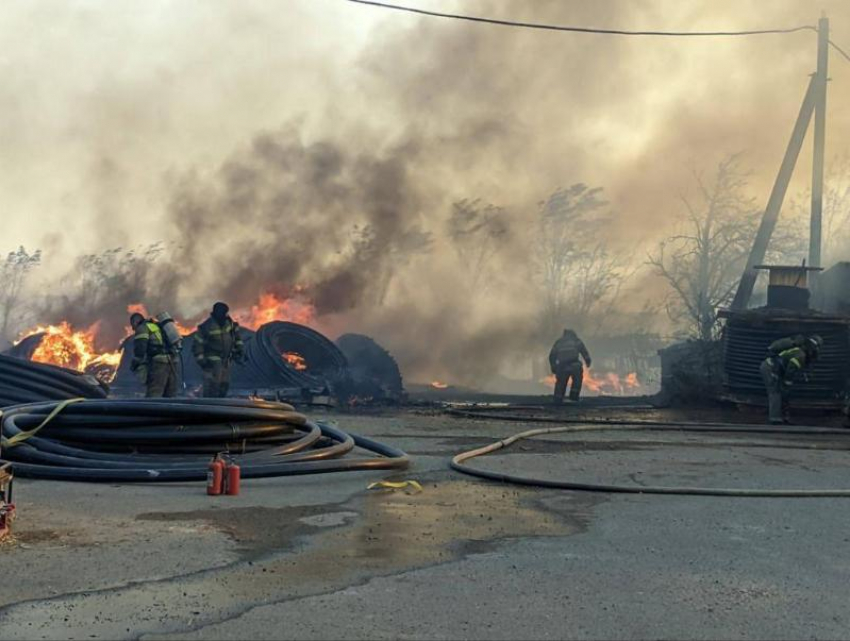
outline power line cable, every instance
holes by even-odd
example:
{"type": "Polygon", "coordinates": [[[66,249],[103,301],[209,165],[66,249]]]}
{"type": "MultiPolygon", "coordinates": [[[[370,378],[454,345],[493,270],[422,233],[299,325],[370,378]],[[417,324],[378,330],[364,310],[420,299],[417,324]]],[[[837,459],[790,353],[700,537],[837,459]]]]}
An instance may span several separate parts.
{"type": "MultiPolygon", "coordinates": [[[[694,32],[660,31],[636,31],[572,26],[522,22],[439,12],[369,0],[348,0],[349,2],[381,8],[429,16],[506,26],[545,30],[609,35],[636,36],[686,37],[693,36],[745,36],[775,34],[788,34],[801,31],[809,30],[817,32],[817,27],[810,25],[803,25],[791,28],[737,31],[716,31],[694,32]]],[[[843,55],[848,56],[839,49],[843,55]]]]}
{"type": "Polygon", "coordinates": [[[828,40],[829,44],[835,48],[843,57],[849,61],[850,61],[850,55],[847,53],[840,47],[834,42],[832,40],[828,40]]]}

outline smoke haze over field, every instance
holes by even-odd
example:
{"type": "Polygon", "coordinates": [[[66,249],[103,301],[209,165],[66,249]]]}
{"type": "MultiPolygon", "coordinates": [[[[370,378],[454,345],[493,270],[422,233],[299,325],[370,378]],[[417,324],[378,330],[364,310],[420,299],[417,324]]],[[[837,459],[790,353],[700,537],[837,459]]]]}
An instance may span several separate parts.
{"type": "MultiPolygon", "coordinates": [[[[140,298],[190,318],[204,312],[215,299],[246,307],[266,289],[286,293],[303,284],[320,313],[320,326],[332,335],[353,330],[372,334],[398,357],[408,378],[444,377],[476,382],[518,351],[534,345],[538,302],[532,262],[538,204],[558,188],[581,182],[602,187],[611,218],[598,239],[631,259],[637,271],[624,287],[622,308],[636,312],[646,299],[660,299],[663,285],[640,268],[649,249],[675,229],[682,193],[694,189],[691,170],[710,172],[724,156],[741,151],[759,207],[765,203],[815,61],[815,33],[708,39],[624,38],[524,30],[419,17],[331,0],[147,3],[22,3],[3,5],[0,97],[4,236],[9,250],[21,244],[44,249],[46,262],[38,277],[51,292],[50,314],[122,324],[126,305],[140,298]],[[454,201],[477,198],[504,208],[511,230],[499,243],[483,293],[472,292],[445,228],[454,201]],[[165,249],[158,260],[93,304],[65,291],[59,281],[77,256],[119,246],[128,248],[162,241],[165,249]]],[[[833,40],[850,47],[850,6],[843,0],[812,3],[788,0],[731,2],[622,1],[408,1],[409,5],[510,19],[611,28],[695,30],[769,28],[816,24],[821,8],[830,16],[833,40]]],[[[831,54],[826,159],[850,150],[850,64],[831,54]]],[[[804,189],[811,173],[811,140],[804,147],[789,196],[804,189]]],[[[607,331],[630,330],[629,322],[605,317],[597,323],[607,331]]]]}

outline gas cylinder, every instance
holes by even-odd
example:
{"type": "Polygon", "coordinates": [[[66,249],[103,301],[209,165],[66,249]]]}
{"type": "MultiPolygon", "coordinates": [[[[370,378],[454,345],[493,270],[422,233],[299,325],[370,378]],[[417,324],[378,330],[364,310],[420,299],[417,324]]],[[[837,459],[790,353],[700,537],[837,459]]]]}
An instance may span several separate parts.
{"type": "Polygon", "coordinates": [[[155,317],[156,322],[162,331],[164,341],[166,342],[167,346],[178,352],[182,350],[183,342],[183,338],[178,330],[173,318],[168,312],[162,312],[155,317]]]}
{"type": "Polygon", "coordinates": [[[220,495],[223,491],[225,463],[216,455],[209,464],[207,478],[207,495],[220,495]]]}
{"type": "Polygon", "coordinates": [[[226,470],[226,495],[238,495],[240,491],[241,473],[240,467],[234,462],[229,461],[226,470]]]}

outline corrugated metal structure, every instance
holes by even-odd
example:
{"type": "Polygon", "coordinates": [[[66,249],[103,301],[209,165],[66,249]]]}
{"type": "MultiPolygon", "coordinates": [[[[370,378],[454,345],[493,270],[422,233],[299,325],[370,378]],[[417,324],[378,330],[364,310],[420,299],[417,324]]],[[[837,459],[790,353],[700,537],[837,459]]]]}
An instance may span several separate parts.
{"type": "Polygon", "coordinates": [[[744,312],[722,311],[720,315],[726,319],[723,335],[723,382],[724,398],[734,402],[752,404],[765,404],[766,394],[759,367],[773,341],[789,336],[819,334],[824,340],[824,348],[810,373],[808,382],[796,382],[791,399],[792,406],[842,407],[850,369],[850,318],[824,314],[812,311],[795,312],[765,307],[744,312]]]}
{"type": "Polygon", "coordinates": [[[768,346],[776,340],[797,335],[820,335],[824,340],[824,345],[817,360],[808,374],[808,381],[796,381],[790,398],[792,407],[842,407],[850,378],[850,317],[808,309],[809,293],[807,285],[808,272],[821,270],[802,266],[758,266],[757,269],[769,269],[768,306],[744,311],[721,310],[718,315],[726,320],[722,336],[723,370],[723,398],[737,403],[766,404],[766,392],[759,368],[768,353],[768,346]]]}

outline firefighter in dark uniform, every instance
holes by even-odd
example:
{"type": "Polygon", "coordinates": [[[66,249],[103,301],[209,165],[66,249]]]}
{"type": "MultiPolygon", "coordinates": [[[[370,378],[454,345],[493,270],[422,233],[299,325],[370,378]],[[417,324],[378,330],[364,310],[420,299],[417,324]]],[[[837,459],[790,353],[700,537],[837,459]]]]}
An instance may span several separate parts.
{"type": "Polygon", "coordinates": [[[768,395],[768,419],[771,424],[787,423],[787,405],[791,389],[798,376],[807,380],[807,372],[817,359],[823,346],[823,339],[816,334],[808,337],[800,336],[783,338],[772,343],[768,349],[768,357],[762,362],[760,369],[768,395]]]}
{"type": "Polygon", "coordinates": [[[199,325],[193,339],[192,352],[203,372],[203,397],[226,397],[230,382],[230,367],[232,362],[243,360],[243,342],[240,335],[239,326],[229,315],[229,306],[222,302],[217,302],[213,307],[210,317],[199,325]]]}
{"type": "Polygon", "coordinates": [[[146,398],[168,397],[177,396],[178,386],[177,356],[165,341],[161,327],[153,319],[146,319],[141,313],[133,313],[130,318],[130,324],[134,331],[133,344],[133,357],[130,368],[144,382],[146,398]]]}
{"type": "Polygon", "coordinates": [[[590,368],[591,358],[588,351],[583,342],[572,329],[565,329],[562,336],[556,341],[551,350],[549,356],[550,369],[556,378],[554,394],[555,405],[563,402],[568,382],[572,379],[569,395],[570,400],[578,402],[583,380],[583,367],[579,357],[584,359],[585,364],[590,368]]]}

